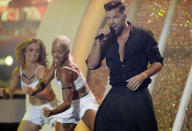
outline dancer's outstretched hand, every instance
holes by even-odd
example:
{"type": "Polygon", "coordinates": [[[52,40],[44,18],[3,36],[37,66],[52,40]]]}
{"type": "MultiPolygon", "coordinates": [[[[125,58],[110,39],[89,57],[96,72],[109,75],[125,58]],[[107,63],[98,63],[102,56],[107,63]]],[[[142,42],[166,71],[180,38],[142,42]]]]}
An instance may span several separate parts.
{"type": "Polygon", "coordinates": [[[4,97],[2,98],[6,97],[7,94],[5,89],[4,88],[0,88],[0,97],[4,97]]]}
{"type": "Polygon", "coordinates": [[[25,86],[25,88],[23,88],[24,93],[31,95],[33,95],[31,94],[35,91],[35,87],[33,90],[33,88],[29,86],[25,86]]]}

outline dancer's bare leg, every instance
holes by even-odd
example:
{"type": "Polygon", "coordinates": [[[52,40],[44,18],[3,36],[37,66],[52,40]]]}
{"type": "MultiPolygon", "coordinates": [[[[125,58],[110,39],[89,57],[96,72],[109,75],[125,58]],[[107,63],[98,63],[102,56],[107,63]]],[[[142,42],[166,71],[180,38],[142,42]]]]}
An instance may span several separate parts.
{"type": "Polygon", "coordinates": [[[88,109],[90,110],[87,110],[82,118],[83,122],[87,125],[90,130],[93,131],[95,118],[96,114],[96,110],[88,109]]]}
{"type": "Polygon", "coordinates": [[[19,126],[17,131],[40,131],[38,130],[42,128],[38,125],[26,120],[22,120],[19,126]]]}
{"type": "Polygon", "coordinates": [[[74,129],[76,126],[76,124],[72,123],[61,123],[57,122],[56,127],[56,131],[74,131],[74,129]]]}

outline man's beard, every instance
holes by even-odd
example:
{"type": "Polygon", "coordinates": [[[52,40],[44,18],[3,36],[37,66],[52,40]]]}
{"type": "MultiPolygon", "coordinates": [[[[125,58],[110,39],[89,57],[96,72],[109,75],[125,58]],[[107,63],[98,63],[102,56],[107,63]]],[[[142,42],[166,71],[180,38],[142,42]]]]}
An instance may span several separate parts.
{"type": "Polygon", "coordinates": [[[119,28],[117,32],[116,31],[116,36],[120,36],[122,33],[125,27],[123,24],[119,27],[119,28]]]}
{"type": "Polygon", "coordinates": [[[111,37],[115,37],[115,38],[121,35],[123,31],[125,26],[123,25],[122,25],[116,30],[112,27],[110,27],[110,31],[111,31],[110,35],[111,37]]]}
{"type": "Polygon", "coordinates": [[[125,26],[122,24],[120,25],[122,26],[118,26],[120,27],[116,30],[115,31],[114,27],[110,26],[109,29],[110,27],[110,32],[109,36],[108,36],[106,41],[110,40],[114,40],[115,39],[120,35],[121,35],[121,34],[123,31],[125,26]]]}

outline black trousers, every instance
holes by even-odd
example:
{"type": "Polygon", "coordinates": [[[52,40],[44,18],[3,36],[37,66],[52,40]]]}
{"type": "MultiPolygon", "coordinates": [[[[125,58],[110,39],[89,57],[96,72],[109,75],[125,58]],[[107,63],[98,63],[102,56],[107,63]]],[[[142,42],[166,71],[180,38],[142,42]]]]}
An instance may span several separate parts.
{"type": "Polygon", "coordinates": [[[150,94],[147,88],[134,92],[133,92],[127,89],[129,88],[123,87],[112,87],[112,88],[109,92],[105,98],[98,111],[96,117],[94,127],[94,131],[156,131],[158,130],[157,123],[155,117],[155,113],[154,115],[152,100],[150,94]]]}

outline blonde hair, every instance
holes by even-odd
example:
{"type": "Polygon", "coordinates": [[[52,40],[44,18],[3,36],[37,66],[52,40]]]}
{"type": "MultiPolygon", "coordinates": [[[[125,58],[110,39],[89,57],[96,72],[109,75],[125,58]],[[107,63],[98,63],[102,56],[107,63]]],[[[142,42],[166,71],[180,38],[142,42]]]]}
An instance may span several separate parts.
{"type": "Polygon", "coordinates": [[[40,46],[40,54],[38,60],[39,63],[44,66],[47,66],[46,55],[46,50],[44,44],[41,40],[36,38],[31,37],[26,39],[25,39],[18,44],[15,51],[16,53],[16,57],[18,64],[18,66],[23,66],[25,63],[25,56],[24,54],[28,45],[30,45],[32,43],[38,43],[40,46]]]}

